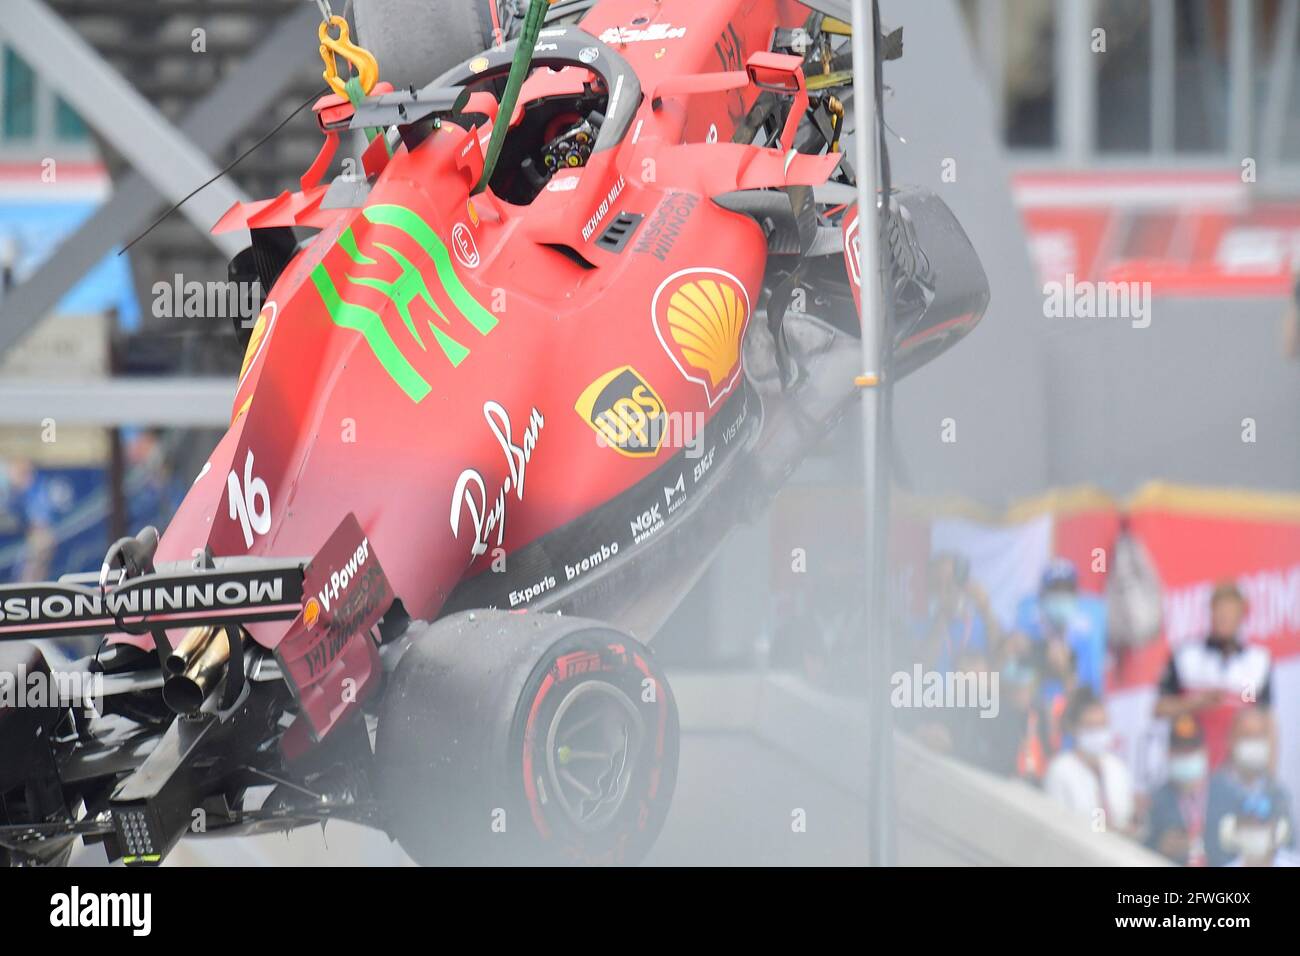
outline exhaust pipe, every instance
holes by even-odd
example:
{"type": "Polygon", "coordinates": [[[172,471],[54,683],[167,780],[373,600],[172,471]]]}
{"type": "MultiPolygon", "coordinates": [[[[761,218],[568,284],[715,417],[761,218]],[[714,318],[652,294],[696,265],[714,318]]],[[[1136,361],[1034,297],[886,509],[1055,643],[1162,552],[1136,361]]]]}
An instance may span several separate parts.
{"type": "Polygon", "coordinates": [[[163,689],[163,701],[176,713],[189,715],[198,712],[206,699],[221,681],[230,657],[230,643],[225,628],[197,628],[190,631],[167,662],[168,669],[172,670],[174,658],[182,671],[167,679],[163,689]],[[209,631],[205,638],[196,635],[195,631],[209,631]],[[183,649],[189,652],[182,656],[183,649]]]}
{"type": "Polygon", "coordinates": [[[165,661],[165,672],[171,676],[183,675],[191,662],[201,656],[219,629],[213,626],[192,627],[165,661]]]}

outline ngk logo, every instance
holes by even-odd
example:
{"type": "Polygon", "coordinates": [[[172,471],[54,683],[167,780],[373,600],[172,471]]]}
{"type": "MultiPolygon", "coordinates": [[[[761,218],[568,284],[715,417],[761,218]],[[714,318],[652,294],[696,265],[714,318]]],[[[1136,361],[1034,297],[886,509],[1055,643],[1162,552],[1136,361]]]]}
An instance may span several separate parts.
{"type": "Polygon", "coordinates": [[[664,523],[661,513],[661,506],[657,503],[649,509],[630,522],[631,529],[635,543],[639,543],[660,529],[664,523]]]}
{"type": "Polygon", "coordinates": [[[639,533],[649,529],[656,523],[662,520],[660,513],[660,506],[657,504],[631,522],[631,530],[635,533],[639,533]]]}

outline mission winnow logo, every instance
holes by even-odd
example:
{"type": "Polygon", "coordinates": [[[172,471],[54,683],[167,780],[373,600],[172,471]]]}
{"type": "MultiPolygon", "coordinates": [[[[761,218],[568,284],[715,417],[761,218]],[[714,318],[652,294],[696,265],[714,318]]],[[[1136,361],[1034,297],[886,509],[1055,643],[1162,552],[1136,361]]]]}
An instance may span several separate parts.
{"type": "Polygon", "coordinates": [[[273,570],[172,578],[139,579],[110,591],[67,585],[17,585],[0,588],[0,635],[11,633],[88,633],[123,620],[149,619],[170,622],[198,614],[219,615],[266,609],[297,601],[301,592],[284,572],[273,570]]]}

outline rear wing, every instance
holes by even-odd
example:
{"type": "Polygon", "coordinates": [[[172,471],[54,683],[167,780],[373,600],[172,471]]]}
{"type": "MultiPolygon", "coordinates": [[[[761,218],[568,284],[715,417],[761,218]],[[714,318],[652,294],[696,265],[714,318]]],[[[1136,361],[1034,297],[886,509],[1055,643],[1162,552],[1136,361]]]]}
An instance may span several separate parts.
{"type": "Polygon", "coordinates": [[[213,559],[211,568],[204,569],[183,563],[171,564],[114,585],[100,587],[97,574],[70,575],[55,582],[0,586],[0,641],[93,635],[116,631],[140,634],[155,628],[180,628],[227,622],[242,623],[295,619],[302,607],[304,569],[309,559],[265,559],[245,556],[213,559]]]}
{"type": "MultiPolygon", "coordinates": [[[[164,565],[111,586],[99,584],[108,573],[68,575],[57,582],[0,586],[0,642],[121,632],[152,637],[161,667],[174,650],[167,637],[168,630],[225,625],[230,648],[220,709],[233,707],[244,685],[242,624],[267,621],[291,622],[272,649],[301,712],[281,741],[287,755],[299,754],[360,708],[381,683],[382,671],[374,631],[397,598],[357,517],[349,513],[312,558],[274,559],[246,556],[214,559],[206,554],[193,562],[164,565]]],[[[196,708],[204,698],[188,701],[196,708]]]]}

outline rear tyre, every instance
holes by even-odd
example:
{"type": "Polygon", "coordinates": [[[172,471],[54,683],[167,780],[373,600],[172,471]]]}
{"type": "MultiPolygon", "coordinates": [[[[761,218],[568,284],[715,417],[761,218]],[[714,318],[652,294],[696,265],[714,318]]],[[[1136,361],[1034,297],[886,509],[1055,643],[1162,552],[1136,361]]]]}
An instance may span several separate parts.
{"type": "Polygon", "coordinates": [[[359,42],[377,56],[381,79],[401,88],[413,85],[420,89],[448,70],[488,48],[493,41],[490,0],[354,0],[354,10],[359,42]]]}
{"type": "Polygon", "coordinates": [[[648,852],[664,823],[675,783],[678,753],[678,716],[671,690],[645,646],[598,622],[552,615],[479,611],[453,616],[427,628],[404,654],[386,694],[378,728],[377,763],[380,792],[390,815],[390,830],[410,856],[422,864],[635,864],[648,852]]]}

